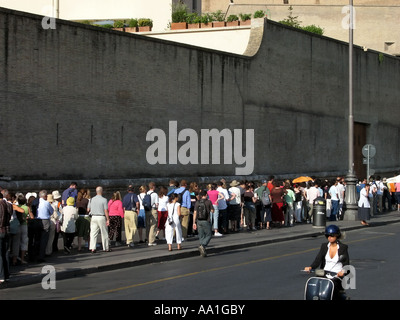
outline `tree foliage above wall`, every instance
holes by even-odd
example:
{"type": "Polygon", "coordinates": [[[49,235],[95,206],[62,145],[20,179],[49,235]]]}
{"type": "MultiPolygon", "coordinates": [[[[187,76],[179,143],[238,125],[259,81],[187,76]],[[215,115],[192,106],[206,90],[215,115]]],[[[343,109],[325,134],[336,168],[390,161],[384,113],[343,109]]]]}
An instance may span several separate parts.
{"type": "Polygon", "coordinates": [[[298,16],[293,16],[293,7],[289,5],[289,14],[286,19],[280,21],[278,22],[286,25],[304,30],[310,32],[321,35],[323,35],[324,31],[321,27],[315,25],[301,26],[301,21],[298,20],[298,16]]]}

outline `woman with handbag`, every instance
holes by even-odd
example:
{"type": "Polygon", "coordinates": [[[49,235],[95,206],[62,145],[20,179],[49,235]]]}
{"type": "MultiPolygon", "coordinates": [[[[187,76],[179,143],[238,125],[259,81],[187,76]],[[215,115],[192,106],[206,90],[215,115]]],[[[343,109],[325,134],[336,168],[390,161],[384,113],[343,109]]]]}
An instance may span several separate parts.
{"type": "Polygon", "coordinates": [[[171,199],[167,206],[168,212],[168,216],[167,220],[165,224],[165,234],[168,246],[169,251],[172,251],[172,246],[174,234],[175,232],[177,247],[177,249],[180,250],[182,249],[181,245],[182,241],[182,231],[180,221],[180,217],[181,213],[180,209],[180,203],[178,202],[179,194],[174,194],[169,198],[171,199]]]}
{"type": "Polygon", "coordinates": [[[360,197],[358,203],[358,217],[361,222],[362,225],[367,226],[368,226],[367,220],[370,220],[370,208],[369,195],[370,185],[366,184],[364,188],[360,191],[360,197]]]}

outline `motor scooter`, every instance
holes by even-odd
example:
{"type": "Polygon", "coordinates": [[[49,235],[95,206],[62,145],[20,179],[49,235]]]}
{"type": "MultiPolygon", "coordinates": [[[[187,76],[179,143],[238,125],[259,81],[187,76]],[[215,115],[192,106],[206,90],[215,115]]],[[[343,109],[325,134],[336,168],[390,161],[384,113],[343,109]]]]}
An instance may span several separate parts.
{"type": "MultiPolygon", "coordinates": [[[[327,271],[323,269],[315,269],[310,272],[315,272],[315,276],[309,278],[307,281],[305,286],[304,297],[305,300],[350,300],[346,293],[341,284],[342,279],[335,273],[327,271]],[[337,293],[335,290],[335,286],[337,286],[337,293]]],[[[345,258],[341,255],[338,262],[342,262],[345,258]]]]}
{"type": "Polygon", "coordinates": [[[310,277],[307,281],[305,286],[304,295],[304,300],[348,300],[350,299],[343,288],[340,288],[336,294],[334,293],[335,287],[335,282],[340,282],[341,280],[338,276],[330,273],[327,274],[324,269],[316,269],[315,272],[315,276],[310,277]],[[330,279],[326,276],[331,274],[330,279]]]}

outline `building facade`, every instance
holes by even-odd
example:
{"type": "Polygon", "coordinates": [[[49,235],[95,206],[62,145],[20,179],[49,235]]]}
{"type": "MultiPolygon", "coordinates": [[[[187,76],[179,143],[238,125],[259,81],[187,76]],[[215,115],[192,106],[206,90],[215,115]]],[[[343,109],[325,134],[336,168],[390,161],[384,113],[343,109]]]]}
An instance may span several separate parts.
{"type": "MultiPolygon", "coordinates": [[[[349,10],[345,7],[349,5],[349,0],[268,0],[263,2],[256,0],[202,0],[202,12],[213,12],[217,10],[223,10],[227,15],[245,13],[253,13],[258,10],[263,10],[268,18],[274,21],[280,21],[286,19],[290,13],[288,9],[292,7],[292,13],[302,25],[316,25],[324,28],[324,35],[330,37],[343,41],[349,41],[348,27],[349,10]]],[[[354,43],[366,49],[372,49],[388,54],[400,56],[400,31],[399,27],[400,7],[400,2],[395,0],[354,0],[353,5],[355,9],[355,16],[354,43]]]]}

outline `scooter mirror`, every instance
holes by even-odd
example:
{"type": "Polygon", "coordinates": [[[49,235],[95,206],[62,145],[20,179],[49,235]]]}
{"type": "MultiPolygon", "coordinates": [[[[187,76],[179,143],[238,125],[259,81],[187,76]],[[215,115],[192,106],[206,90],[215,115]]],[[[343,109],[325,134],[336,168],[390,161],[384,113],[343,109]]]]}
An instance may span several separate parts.
{"type": "Polygon", "coordinates": [[[347,259],[346,258],[344,255],[340,255],[339,258],[339,262],[343,262],[347,259]]]}

